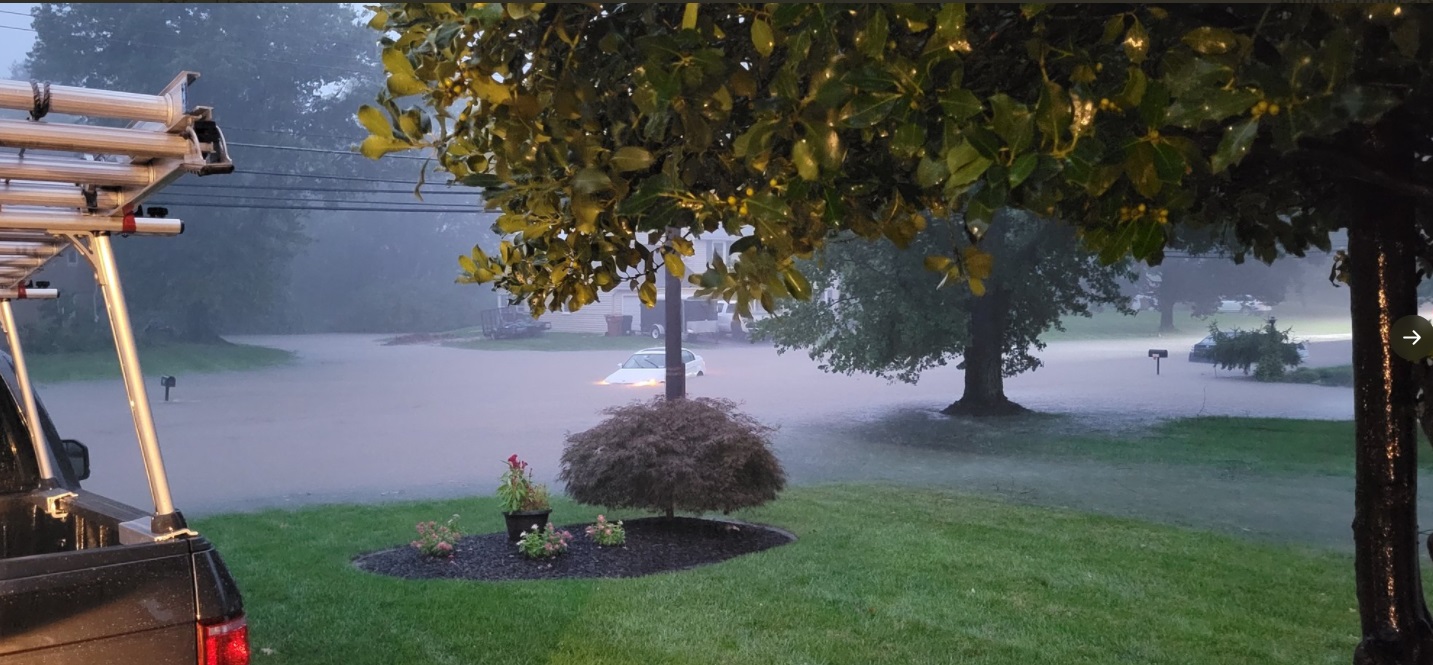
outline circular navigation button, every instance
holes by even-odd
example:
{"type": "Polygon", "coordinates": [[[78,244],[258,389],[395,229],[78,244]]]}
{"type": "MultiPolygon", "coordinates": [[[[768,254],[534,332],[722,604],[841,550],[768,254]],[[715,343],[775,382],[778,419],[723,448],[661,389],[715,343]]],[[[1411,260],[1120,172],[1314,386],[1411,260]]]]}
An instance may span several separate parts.
{"type": "Polygon", "coordinates": [[[1402,358],[1409,361],[1418,361],[1433,355],[1433,323],[1421,316],[1411,315],[1400,318],[1391,326],[1390,343],[1395,353],[1402,358]]]}

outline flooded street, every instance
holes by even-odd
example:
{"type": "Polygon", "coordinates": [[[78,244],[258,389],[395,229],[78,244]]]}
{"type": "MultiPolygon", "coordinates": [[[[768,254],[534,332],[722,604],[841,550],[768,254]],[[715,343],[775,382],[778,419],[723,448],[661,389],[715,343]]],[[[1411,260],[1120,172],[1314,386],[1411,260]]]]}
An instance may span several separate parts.
{"type": "MultiPolygon", "coordinates": [[[[606,386],[596,383],[627,355],[620,352],[477,351],[424,345],[384,346],[376,336],[325,335],[251,338],[236,340],[294,350],[299,360],[287,368],[182,377],[170,403],[151,394],[176,504],[191,514],[339,501],[370,501],[492,493],[504,458],[516,452],[533,464],[539,481],[553,481],[565,434],[599,422],[601,409],[658,394],[661,387],[606,386]]],[[[1008,450],[963,446],[958,442],[1000,422],[952,421],[934,413],[960,395],[963,374],[952,366],[932,371],[917,385],[891,384],[873,377],[826,374],[802,353],[777,354],[768,346],[728,344],[700,349],[710,373],[688,380],[691,395],[727,397],[742,402],[751,414],[780,429],[775,439],[789,474],[798,483],[875,480],[938,486],[1029,501],[1335,547],[1347,542],[1352,508],[1352,477],[1258,476],[1197,467],[1042,458],[1008,450]]],[[[1058,416],[1028,432],[1030,437],[1129,432],[1175,416],[1216,415],[1335,419],[1352,418],[1351,390],[1307,385],[1263,384],[1185,360],[1190,339],[1056,342],[1040,354],[1047,366],[1007,381],[1008,396],[1034,410],[1058,416]],[[1158,375],[1146,351],[1154,345],[1171,350],[1158,375]]],[[[120,382],[92,381],[45,385],[42,393],[64,435],[90,445],[95,473],[87,488],[143,508],[150,502],[120,382]]],[[[1348,363],[1348,340],[1312,343],[1310,365],[1348,363]]],[[[633,339],[634,351],[650,340],[633,339]]]]}

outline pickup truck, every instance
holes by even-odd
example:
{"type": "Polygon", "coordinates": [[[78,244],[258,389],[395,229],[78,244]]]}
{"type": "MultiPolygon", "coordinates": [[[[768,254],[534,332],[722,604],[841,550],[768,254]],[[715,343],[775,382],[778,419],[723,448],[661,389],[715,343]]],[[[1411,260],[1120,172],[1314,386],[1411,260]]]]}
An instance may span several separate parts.
{"type": "Polygon", "coordinates": [[[29,111],[29,120],[0,119],[0,307],[0,324],[9,350],[0,364],[0,664],[13,665],[116,663],[154,665],[247,665],[250,659],[247,624],[240,592],[213,544],[188,527],[171,496],[111,236],[181,234],[184,224],[156,205],[143,212],[140,203],[180,176],[232,173],[223,137],[208,107],[188,108],[186,88],[198,75],[184,71],[157,96],[0,80],[0,108],[29,111]],[[34,279],[38,270],[63,252],[75,252],[92,267],[109,322],[154,508],[152,513],[93,494],[81,485],[90,475],[88,449],[79,442],[62,438],[30,382],[12,302],[58,297],[58,290],[34,279]],[[127,120],[124,128],[40,121],[51,112],[127,120]]]}
{"type": "Polygon", "coordinates": [[[148,521],[146,512],[85,491],[80,484],[89,474],[87,449],[79,442],[61,439],[41,404],[38,409],[50,459],[59,476],[48,483],[40,476],[35,451],[15,395],[19,392],[12,362],[7,355],[0,394],[0,663],[15,665],[74,663],[114,663],[242,665],[248,662],[247,630],[240,593],[214,546],[202,537],[188,534],[168,539],[130,538],[133,523],[148,521]]]}

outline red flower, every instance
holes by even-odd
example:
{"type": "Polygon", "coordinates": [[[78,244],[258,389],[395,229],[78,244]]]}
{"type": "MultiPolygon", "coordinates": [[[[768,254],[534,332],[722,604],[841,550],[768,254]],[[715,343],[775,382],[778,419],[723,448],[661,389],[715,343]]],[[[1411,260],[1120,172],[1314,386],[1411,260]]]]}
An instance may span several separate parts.
{"type": "Polygon", "coordinates": [[[519,467],[519,459],[517,454],[513,454],[508,460],[509,465],[515,467],[519,467]]]}

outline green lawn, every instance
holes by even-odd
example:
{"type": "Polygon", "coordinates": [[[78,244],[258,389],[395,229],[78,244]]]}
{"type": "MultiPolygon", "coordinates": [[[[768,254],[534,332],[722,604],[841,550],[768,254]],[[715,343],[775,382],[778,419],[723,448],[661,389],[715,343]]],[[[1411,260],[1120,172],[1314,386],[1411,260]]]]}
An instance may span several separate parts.
{"type": "MultiPolygon", "coordinates": [[[[773,505],[738,516],[785,527],[801,538],[794,544],[695,570],[637,579],[491,583],[399,580],[359,572],[349,564],[355,554],[407,542],[417,521],[459,514],[474,533],[502,529],[494,498],[373,506],[347,505],[200,519],[197,527],[220,546],[245,595],[256,663],[455,663],[576,665],[639,664],[946,664],[1274,664],[1347,663],[1358,633],[1350,557],[1246,542],[1218,535],[1058,510],[1018,506],[944,492],[868,486],[823,486],[792,489],[773,505]]],[[[555,511],[560,524],[591,520],[595,511],[559,501],[555,511]]]]}
{"type": "MultiPolygon", "coordinates": [[[[604,335],[577,333],[547,332],[535,337],[497,340],[478,337],[459,341],[444,342],[444,346],[480,350],[576,351],[595,350],[609,350],[632,351],[648,347],[661,347],[665,340],[642,336],[609,337],[604,335]]],[[[683,345],[688,348],[709,348],[716,345],[707,341],[685,340],[683,345]]]]}
{"type": "MultiPolygon", "coordinates": [[[[1066,332],[1052,331],[1041,337],[1046,341],[1116,339],[1158,337],[1159,312],[1150,310],[1142,311],[1132,315],[1123,315],[1113,310],[1094,313],[1091,317],[1068,317],[1062,320],[1066,332]]],[[[1264,325],[1265,317],[1239,314],[1216,314],[1204,319],[1192,318],[1188,306],[1179,306],[1175,308],[1174,322],[1180,336],[1201,336],[1206,334],[1210,324],[1216,322],[1225,330],[1234,328],[1251,329],[1264,325]]],[[[1345,334],[1350,333],[1350,324],[1347,316],[1313,316],[1296,314],[1276,317],[1279,330],[1292,328],[1292,337],[1312,335],[1345,334]]]]}
{"type": "MultiPolygon", "coordinates": [[[[162,374],[180,376],[187,374],[256,369],[287,364],[293,360],[293,352],[260,346],[232,344],[174,344],[139,349],[141,367],[146,375],[162,374]]],[[[113,378],[120,376],[117,355],[113,349],[93,351],[47,354],[27,354],[26,358],[31,376],[37,382],[49,383],[78,380],[113,378]]]]}
{"type": "MultiPolygon", "coordinates": [[[[1022,435],[1011,435],[1011,443],[1030,453],[1106,460],[1120,462],[1148,462],[1210,466],[1258,473],[1283,474],[1352,475],[1354,466],[1354,429],[1352,421],[1335,421],[1218,417],[1201,417],[1173,420],[1123,435],[1059,434],[1059,430],[1070,431],[1067,419],[1057,418],[1039,428],[1050,433],[1042,436],[1027,427],[1022,435]]],[[[1422,468],[1433,471],[1433,456],[1423,455],[1418,462],[1422,468]]]]}
{"type": "Polygon", "coordinates": [[[1353,385],[1353,374],[1351,365],[1336,366],[1312,368],[1313,367],[1300,367],[1287,373],[1281,382],[1289,383],[1302,383],[1332,386],[1348,387],[1353,385]]]}

